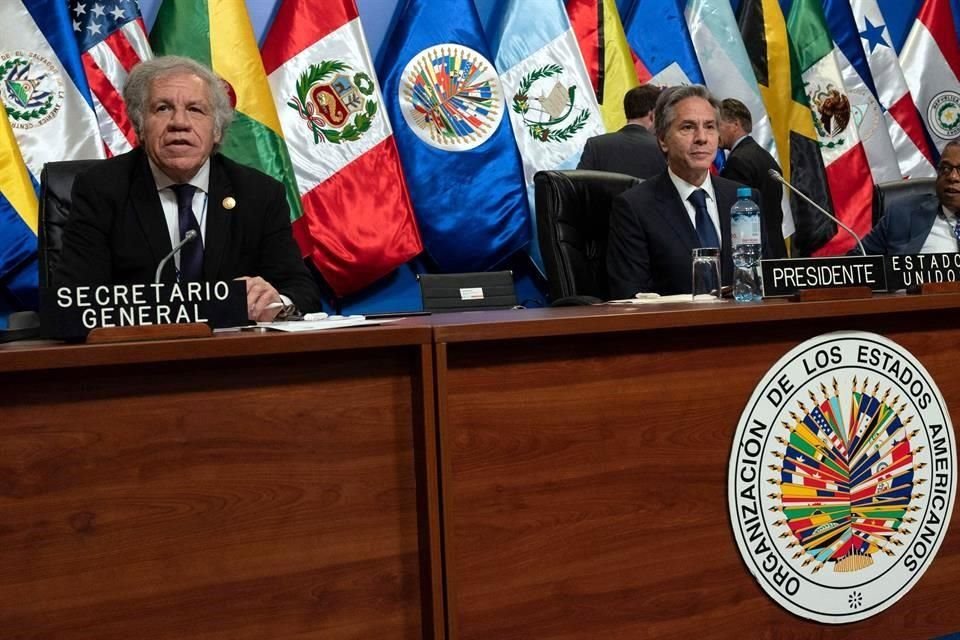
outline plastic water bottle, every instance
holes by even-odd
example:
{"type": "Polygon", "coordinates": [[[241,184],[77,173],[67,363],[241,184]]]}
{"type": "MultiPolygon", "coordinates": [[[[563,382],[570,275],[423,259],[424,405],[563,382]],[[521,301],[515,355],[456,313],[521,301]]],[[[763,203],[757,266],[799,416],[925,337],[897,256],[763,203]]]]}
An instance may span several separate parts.
{"type": "Polygon", "coordinates": [[[746,186],[737,189],[738,201],[731,207],[731,235],[732,255],[735,268],[733,290],[734,297],[737,302],[748,302],[761,299],[760,272],[759,261],[761,257],[761,218],[759,206],[752,200],[752,190],[746,186]]]}

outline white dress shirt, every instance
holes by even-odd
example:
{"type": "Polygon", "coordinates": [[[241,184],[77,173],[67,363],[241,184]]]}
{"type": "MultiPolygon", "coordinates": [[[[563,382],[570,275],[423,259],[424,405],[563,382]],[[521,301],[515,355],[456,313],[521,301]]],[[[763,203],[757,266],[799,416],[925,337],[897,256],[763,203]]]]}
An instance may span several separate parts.
{"type": "Polygon", "coordinates": [[[956,215],[945,207],[941,207],[941,211],[937,216],[925,241],[919,253],[950,253],[958,251],[958,241],[954,232],[954,228],[958,219],[956,215]]]}
{"type": "MultiPolygon", "coordinates": [[[[179,225],[179,209],[176,194],[171,187],[179,183],[174,181],[165,174],[150,160],[149,165],[155,181],[168,230],[172,248],[181,240],[179,225]]],[[[201,241],[205,243],[206,219],[210,170],[210,162],[209,157],[188,183],[196,188],[193,198],[193,211],[200,228],[201,241]]],[[[180,252],[173,257],[178,271],[180,267],[180,252]]]]}
{"type": "Polygon", "coordinates": [[[693,205],[688,199],[695,190],[702,188],[706,193],[706,204],[708,213],[714,225],[717,237],[722,248],[723,239],[720,230],[720,224],[717,203],[711,177],[709,175],[701,186],[692,185],[676,175],[669,167],[668,174],[679,194],[692,224],[696,229],[696,211],[693,205]]]}

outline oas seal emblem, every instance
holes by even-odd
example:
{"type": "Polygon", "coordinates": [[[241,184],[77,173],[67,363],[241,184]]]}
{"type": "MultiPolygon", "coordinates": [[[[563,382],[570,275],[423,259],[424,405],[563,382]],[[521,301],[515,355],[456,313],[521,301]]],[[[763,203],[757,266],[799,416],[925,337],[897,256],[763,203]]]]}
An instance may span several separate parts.
{"type": "Polygon", "coordinates": [[[949,140],[960,136],[960,94],[949,89],[938,94],[930,101],[927,111],[927,120],[934,133],[940,138],[949,140]]]}
{"type": "Polygon", "coordinates": [[[532,70],[522,78],[517,93],[513,96],[511,108],[516,113],[520,115],[531,137],[540,142],[565,142],[586,126],[591,114],[587,109],[581,109],[576,114],[576,85],[566,86],[554,77],[563,75],[564,69],[560,64],[549,64],[532,70]],[[546,87],[540,90],[539,95],[533,95],[534,89],[538,82],[543,85],[541,81],[554,79],[548,91],[546,87]]]}
{"type": "Polygon", "coordinates": [[[0,52],[0,75],[3,85],[0,95],[10,119],[12,127],[16,129],[29,129],[42,125],[56,117],[60,110],[64,96],[63,82],[56,66],[46,58],[34,52],[24,51],[0,52]]]}
{"type": "Polygon", "coordinates": [[[324,60],[317,64],[312,64],[299,76],[296,86],[297,95],[288,102],[288,106],[296,110],[312,132],[315,144],[326,142],[337,144],[359,140],[371,127],[372,121],[378,110],[378,103],[373,97],[375,87],[369,75],[362,71],[354,73],[350,65],[340,60],[324,60]]]}
{"type": "Polygon", "coordinates": [[[399,87],[401,109],[406,123],[420,140],[438,149],[462,152],[480,146],[495,132],[503,116],[503,99],[500,81],[491,63],[478,52],[458,44],[441,44],[423,51],[412,58],[403,71],[399,87]]]}
{"type": "Polygon", "coordinates": [[[734,533],[744,562],[768,595],[795,614],[821,622],[842,623],[865,619],[893,605],[922,577],[947,533],[956,489],[956,452],[952,424],[943,398],[929,373],[906,349],[879,335],[860,332],[838,332],[817,337],[799,345],[774,365],[757,387],[739,421],[729,468],[729,507],[734,533]]]}

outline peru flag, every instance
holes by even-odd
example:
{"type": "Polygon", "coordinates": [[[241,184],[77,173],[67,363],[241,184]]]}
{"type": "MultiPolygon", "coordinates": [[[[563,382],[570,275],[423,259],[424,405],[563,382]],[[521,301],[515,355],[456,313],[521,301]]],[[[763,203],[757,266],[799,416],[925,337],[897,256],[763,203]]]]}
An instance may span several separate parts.
{"type": "Polygon", "coordinates": [[[960,46],[950,0],[924,0],[912,29],[900,54],[900,63],[915,103],[938,150],[942,150],[946,143],[960,136],[960,46]]]}
{"type": "Polygon", "coordinates": [[[292,226],[298,243],[339,297],[353,293],[376,281],[421,252],[422,245],[398,157],[398,153],[354,0],[330,0],[321,4],[307,0],[283,0],[262,48],[262,57],[293,165],[304,213],[292,226]]]}

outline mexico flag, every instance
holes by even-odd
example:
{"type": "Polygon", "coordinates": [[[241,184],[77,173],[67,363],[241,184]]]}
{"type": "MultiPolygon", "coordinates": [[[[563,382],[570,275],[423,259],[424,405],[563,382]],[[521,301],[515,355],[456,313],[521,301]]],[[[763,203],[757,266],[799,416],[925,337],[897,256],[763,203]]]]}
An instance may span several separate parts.
{"type": "Polygon", "coordinates": [[[307,0],[283,0],[264,43],[262,55],[281,124],[293,162],[297,185],[305,215],[294,223],[294,235],[305,254],[309,255],[332,289],[340,296],[359,290],[386,275],[421,252],[422,246],[399,161],[398,154],[354,0],[329,0],[321,4],[307,0]]]}
{"type": "MultiPolygon", "coordinates": [[[[867,158],[860,138],[850,100],[844,91],[844,82],[835,47],[828,30],[822,5],[815,0],[793,0],[787,21],[787,30],[793,54],[798,64],[809,105],[812,112],[835,216],[861,236],[869,232],[872,224],[872,200],[873,182],[867,158]]],[[[854,246],[855,240],[841,229],[837,229],[832,238],[812,253],[816,256],[843,255],[854,246]]]]}

